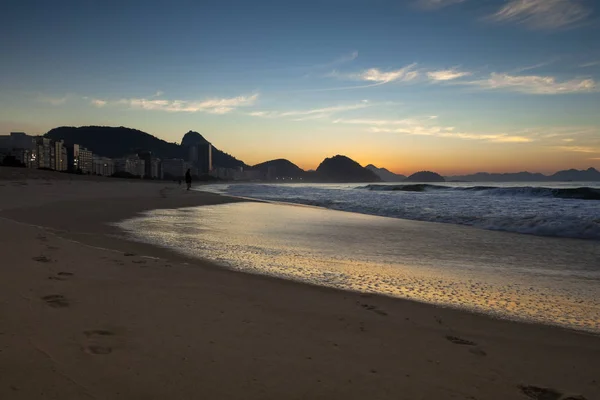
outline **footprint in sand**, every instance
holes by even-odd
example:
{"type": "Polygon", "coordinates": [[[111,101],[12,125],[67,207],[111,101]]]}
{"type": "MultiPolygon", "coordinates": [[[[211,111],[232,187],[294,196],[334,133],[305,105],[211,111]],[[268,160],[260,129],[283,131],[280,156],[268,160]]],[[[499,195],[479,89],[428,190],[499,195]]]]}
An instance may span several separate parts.
{"type": "Polygon", "coordinates": [[[84,335],[89,343],[82,346],[82,350],[87,353],[93,355],[107,355],[112,353],[113,347],[107,343],[110,337],[114,336],[114,333],[112,331],[103,329],[97,329],[93,330],[87,330],[83,332],[84,335]]]}
{"type": "Polygon", "coordinates": [[[61,281],[65,281],[69,279],[68,278],[74,275],[74,274],[70,272],[60,271],[62,272],[58,272],[55,276],[49,276],[48,279],[53,280],[61,281]]]}
{"type": "Polygon", "coordinates": [[[56,294],[51,294],[53,295],[47,295],[42,297],[42,301],[43,300],[50,306],[54,308],[62,308],[69,307],[70,303],[64,296],[56,294]]]}
{"type": "Polygon", "coordinates": [[[446,336],[446,339],[451,342],[458,345],[472,346],[476,346],[477,344],[474,342],[467,340],[454,336],[446,336]]]}
{"type": "Polygon", "coordinates": [[[584,396],[578,395],[566,395],[555,389],[535,386],[530,386],[520,385],[519,387],[523,394],[534,400],[587,400],[584,396]]]}
{"type": "Polygon", "coordinates": [[[383,316],[387,316],[388,315],[387,312],[381,310],[376,306],[364,303],[357,302],[358,305],[367,310],[383,316]]]}
{"type": "Polygon", "coordinates": [[[52,261],[51,259],[43,255],[35,257],[34,257],[31,259],[38,262],[47,263],[51,263],[52,261]]]}

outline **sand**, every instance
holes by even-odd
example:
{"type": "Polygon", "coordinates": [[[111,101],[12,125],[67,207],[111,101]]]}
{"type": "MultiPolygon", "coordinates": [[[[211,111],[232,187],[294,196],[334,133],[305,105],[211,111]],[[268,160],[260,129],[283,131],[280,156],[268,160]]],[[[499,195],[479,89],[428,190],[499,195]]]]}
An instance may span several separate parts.
{"type": "Polygon", "coordinates": [[[107,224],[146,210],[228,202],[236,199],[185,190],[172,183],[151,183],[105,179],[54,179],[51,172],[36,180],[0,167],[0,399],[470,399],[600,399],[600,337],[553,327],[498,320],[481,315],[397,299],[339,291],[226,270],[207,261],[186,258],[164,249],[122,240],[117,229],[107,224]]]}

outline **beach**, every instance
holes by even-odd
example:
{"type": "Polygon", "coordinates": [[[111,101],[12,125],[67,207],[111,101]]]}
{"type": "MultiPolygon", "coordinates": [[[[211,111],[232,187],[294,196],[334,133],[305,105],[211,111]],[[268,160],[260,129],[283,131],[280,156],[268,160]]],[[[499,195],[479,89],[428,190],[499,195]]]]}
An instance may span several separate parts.
{"type": "Polygon", "coordinates": [[[456,309],[378,295],[341,290],[230,270],[203,259],[127,239],[115,224],[149,211],[229,204],[242,200],[214,194],[190,191],[172,182],[147,182],[70,176],[63,174],[37,172],[28,177],[15,170],[0,168],[0,244],[2,252],[0,290],[0,399],[365,399],[600,399],[600,337],[589,333],[538,324],[516,322],[456,309]]]}

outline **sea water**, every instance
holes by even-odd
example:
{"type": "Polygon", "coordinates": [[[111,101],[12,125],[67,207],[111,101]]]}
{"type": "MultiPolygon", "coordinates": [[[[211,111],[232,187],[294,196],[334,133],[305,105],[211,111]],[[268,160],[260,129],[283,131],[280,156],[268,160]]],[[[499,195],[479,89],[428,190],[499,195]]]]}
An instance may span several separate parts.
{"type": "Polygon", "coordinates": [[[320,184],[251,184],[209,185],[200,189],[229,195],[317,206],[337,210],[404,219],[465,225],[486,229],[546,236],[564,237],[600,240],[600,182],[555,182],[551,183],[509,183],[476,185],[472,183],[419,184],[340,184],[336,185],[320,184]]]}
{"type": "Polygon", "coordinates": [[[327,199],[329,208],[273,203],[239,203],[149,212],[119,224],[133,239],[169,248],[187,255],[211,260],[225,267],[249,273],[264,274],[307,283],[361,292],[382,294],[445,306],[461,308],[507,318],[562,326],[600,333],[600,243],[597,236],[598,212],[596,200],[589,200],[525,194],[499,195],[475,193],[485,205],[448,200],[442,205],[433,200],[454,195],[437,193],[447,189],[428,189],[418,192],[375,189],[366,185],[294,185],[302,188],[258,184],[221,187],[220,191],[248,195],[255,191],[257,197],[306,203],[311,198],[320,204],[327,199]],[[520,203],[514,198],[521,198],[530,205],[519,204],[514,207],[533,216],[543,212],[546,222],[539,215],[529,226],[538,228],[518,233],[526,224],[504,223],[507,232],[479,228],[490,228],[471,222],[480,219],[514,221],[518,214],[515,210],[507,210],[505,205],[520,203]],[[571,229],[566,235],[552,228],[552,218],[571,229]],[[441,220],[446,223],[417,221],[417,216],[423,219],[441,220]],[[383,210],[396,218],[376,216],[383,210]],[[442,213],[445,208],[453,213],[452,219],[442,213]],[[356,211],[360,207],[361,213],[339,211],[334,208],[356,211]],[[414,220],[402,219],[401,216],[412,215],[414,220]],[[590,224],[588,228],[581,228],[578,224],[590,224]],[[494,216],[493,209],[502,214],[494,216]]]}

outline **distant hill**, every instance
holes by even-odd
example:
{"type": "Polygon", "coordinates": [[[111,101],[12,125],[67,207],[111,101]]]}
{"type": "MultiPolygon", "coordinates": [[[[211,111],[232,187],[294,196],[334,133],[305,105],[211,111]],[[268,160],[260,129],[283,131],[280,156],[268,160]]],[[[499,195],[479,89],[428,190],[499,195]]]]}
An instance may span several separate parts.
{"type": "Polygon", "coordinates": [[[445,177],[449,180],[456,181],[479,182],[536,182],[569,181],[600,181],[600,172],[594,168],[590,168],[586,170],[578,170],[574,169],[559,171],[554,174],[549,176],[539,173],[522,172],[514,173],[489,173],[481,172],[469,175],[451,176],[445,177]]]}
{"type": "Polygon", "coordinates": [[[600,181],[600,172],[594,168],[590,168],[586,170],[579,170],[573,169],[560,171],[550,176],[549,179],[555,181],[600,181]]]}
{"type": "MultiPolygon", "coordinates": [[[[111,158],[117,158],[143,151],[149,151],[158,158],[179,158],[188,159],[188,153],[186,147],[175,143],[170,143],[142,131],[124,127],[88,126],[81,127],[61,127],[50,130],[45,136],[54,140],[63,140],[67,143],[82,145],[98,155],[111,158]]],[[[245,163],[219,150],[213,146],[213,166],[230,168],[245,167],[245,163]]],[[[184,136],[184,140],[189,144],[202,141],[207,142],[199,133],[190,131],[184,136]]]]}
{"type": "Polygon", "coordinates": [[[401,182],[406,179],[406,176],[400,174],[396,174],[390,171],[385,168],[378,168],[372,164],[368,164],[365,168],[373,172],[380,177],[381,180],[385,182],[401,182]]]}
{"type": "Polygon", "coordinates": [[[445,178],[438,174],[434,172],[428,171],[421,171],[411,175],[404,180],[407,182],[446,182],[445,178]]]}
{"type": "Polygon", "coordinates": [[[549,180],[547,176],[540,173],[521,172],[517,173],[492,173],[480,172],[474,174],[454,176],[450,176],[446,177],[447,180],[456,181],[479,182],[527,182],[544,181],[549,180]]]}
{"type": "Polygon", "coordinates": [[[299,167],[288,160],[284,159],[277,159],[264,162],[253,166],[252,169],[260,170],[265,176],[268,172],[271,167],[275,177],[282,178],[301,178],[305,176],[306,172],[299,167]]]}
{"type": "Polygon", "coordinates": [[[181,146],[186,147],[199,144],[204,144],[209,143],[200,133],[193,131],[188,131],[183,137],[181,142],[181,146]]]}
{"type": "Polygon", "coordinates": [[[61,127],[50,130],[45,136],[54,140],[63,140],[67,143],[72,144],[79,144],[87,148],[97,155],[112,158],[116,158],[135,153],[139,151],[150,151],[158,157],[163,158],[179,158],[183,157],[182,147],[175,143],[170,143],[144,132],[134,129],[123,127],[85,126],[81,127],[61,127]]]}
{"type": "Polygon", "coordinates": [[[345,156],[337,155],[334,157],[325,159],[318,167],[315,173],[316,180],[330,182],[378,182],[382,180],[372,171],[363,167],[355,161],[345,156]]]}
{"type": "MultiPolygon", "coordinates": [[[[233,168],[246,167],[245,163],[229,154],[219,150],[213,145],[212,156],[213,167],[233,168]]],[[[200,133],[193,131],[189,131],[182,137],[181,147],[185,148],[186,159],[188,152],[187,148],[192,145],[211,143],[203,137],[200,133]]]]}

